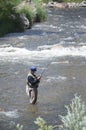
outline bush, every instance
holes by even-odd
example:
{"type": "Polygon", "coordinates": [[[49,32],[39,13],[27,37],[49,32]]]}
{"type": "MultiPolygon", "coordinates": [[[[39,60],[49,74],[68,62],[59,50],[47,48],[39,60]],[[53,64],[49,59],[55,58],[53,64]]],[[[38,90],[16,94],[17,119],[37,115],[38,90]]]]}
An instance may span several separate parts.
{"type": "Polygon", "coordinates": [[[21,19],[17,13],[15,16],[15,18],[4,18],[0,20],[0,36],[3,36],[8,33],[15,32],[19,32],[24,31],[24,25],[21,19]]]}
{"type": "Polygon", "coordinates": [[[46,20],[47,18],[46,10],[41,6],[37,6],[36,11],[36,16],[35,21],[37,22],[41,22],[46,20]]]}
{"type": "Polygon", "coordinates": [[[7,18],[11,16],[11,15],[16,13],[15,7],[23,0],[0,0],[0,18],[7,18]]]}
{"type": "Polygon", "coordinates": [[[25,15],[27,18],[29,20],[30,24],[29,28],[31,28],[33,24],[35,18],[35,14],[34,9],[32,6],[25,4],[23,6],[21,5],[17,8],[17,12],[20,14],[25,14],[25,15]]]}
{"type": "Polygon", "coordinates": [[[5,1],[1,0],[0,1],[0,36],[2,36],[6,34],[11,32],[22,31],[24,30],[23,26],[24,26],[19,16],[16,12],[16,6],[23,0],[3,0],[5,1]]]}
{"type": "Polygon", "coordinates": [[[44,9],[40,7],[37,7],[36,22],[41,22],[46,20],[47,18],[47,17],[46,13],[44,9]]]}
{"type": "Polygon", "coordinates": [[[46,20],[47,19],[47,15],[46,10],[42,5],[42,0],[34,0],[34,1],[36,8],[36,13],[35,22],[41,22],[46,20]]]}
{"type": "Polygon", "coordinates": [[[63,123],[63,130],[86,130],[86,107],[84,103],[83,101],[82,103],[81,97],[76,95],[75,94],[75,98],[71,101],[73,102],[68,106],[66,106],[67,111],[67,115],[65,116],[60,116],[63,123]]]}
{"type": "Polygon", "coordinates": [[[13,24],[12,20],[9,20],[5,19],[7,20],[4,19],[2,20],[0,20],[0,36],[2,36],[10,32],[10,31],[14,31],[12,29],[13,24]]]}

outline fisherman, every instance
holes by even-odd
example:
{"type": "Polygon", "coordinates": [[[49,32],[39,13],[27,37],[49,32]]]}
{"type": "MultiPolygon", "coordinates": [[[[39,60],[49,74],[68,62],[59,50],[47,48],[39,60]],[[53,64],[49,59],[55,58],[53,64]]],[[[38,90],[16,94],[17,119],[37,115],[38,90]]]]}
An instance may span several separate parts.
{"type": "Polygon", "coordinates": [[[37,69],[35,66],[31,66],[33,67],[30,67],[30,71],[28,75],[27,79],[26,92],[30,99],[30,103],[33,104],[35,104],[37,102],[38,90],[39,85],[41,77],[42,76],[36,76],[35,71],[36,73],[37,69]]]}

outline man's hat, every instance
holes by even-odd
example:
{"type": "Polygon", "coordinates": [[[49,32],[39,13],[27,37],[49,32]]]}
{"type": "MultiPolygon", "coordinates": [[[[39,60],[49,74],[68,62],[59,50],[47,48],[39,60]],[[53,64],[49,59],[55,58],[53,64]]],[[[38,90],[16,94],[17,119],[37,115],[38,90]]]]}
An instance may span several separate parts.
{"type": "Polygon", "coordinates": [[[37,71],[37,68],[35,66],[31,66],[30,69],[32,71],[37,71]]]}

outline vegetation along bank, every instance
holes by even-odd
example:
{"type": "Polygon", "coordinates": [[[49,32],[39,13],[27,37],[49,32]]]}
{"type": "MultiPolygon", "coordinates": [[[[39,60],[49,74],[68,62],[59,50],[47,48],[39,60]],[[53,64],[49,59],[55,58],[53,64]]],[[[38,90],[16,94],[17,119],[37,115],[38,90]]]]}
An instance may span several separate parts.
{"type": "Polygon", "coordinates": [[[47,13],[46,8],[51,7],[65,8],[66,7],[83,6],[85,6],[86,5],[86,1],[80,0],[52,0],[54,1],[48,0],[8,0],[10,1],[6,0],[0,0],[0,37],[1,37],[8,33],[17,32],[21,32],[25,30],[26,29],[31,29],[34,23],[37,22],[42,22],[46,20],[47,18],[47,13]]]}
{"type": "Polygon", "coordinates": [[[34,22],[41,22],[46,20],[47,16],[46,10],[45,9],[42,5],[42,2],[39,0],[37,0],[33,2],[29,2],[21,0],[3,0],[5,1],[0,0],[0,36],[2,36],[8,33],[13,32],[21,32],[28,28],[28,29],[32,29],[31,28],[34,22]]]}

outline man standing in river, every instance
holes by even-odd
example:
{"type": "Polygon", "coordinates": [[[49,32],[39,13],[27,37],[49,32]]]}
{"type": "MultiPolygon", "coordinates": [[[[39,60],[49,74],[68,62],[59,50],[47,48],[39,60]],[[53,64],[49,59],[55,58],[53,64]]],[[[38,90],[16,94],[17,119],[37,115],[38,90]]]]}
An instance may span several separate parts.
{"type": "Polygon", "coordinates": [[[41,77],[42,76],[38,76],[38,78],[35,73],[37,70],[38,69],[34,66],[33,65],[30,69],[30,71],[28,75],[27,80],[26,92],[27,94],[30,98],[30,102],[31,104],[35,104],[37,102],[38,90],[39,85],[41,77]]]}

